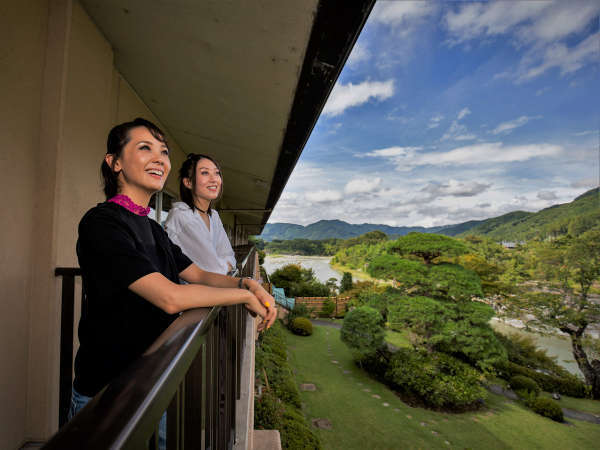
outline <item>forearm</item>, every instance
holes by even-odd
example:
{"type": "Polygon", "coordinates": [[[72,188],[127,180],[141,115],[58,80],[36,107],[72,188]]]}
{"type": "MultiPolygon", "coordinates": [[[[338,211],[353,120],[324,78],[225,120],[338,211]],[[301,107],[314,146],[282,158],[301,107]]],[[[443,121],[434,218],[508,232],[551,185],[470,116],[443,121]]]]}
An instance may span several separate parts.
{"type": "Polygon", "coordinates": [[[250,291],[237,288],[238,282],[236,278],[221,276],[223,283],[228,285],[224,288],[214,287],[197,284],[180,285],[172,282],[157,272],[147,275],[132,283],[129,287],[132,291],[149,301],[166,312],[172,314],[188,309],[202,307],[221,305],[229,305],[243,303],[247,304],[258,301],[250,291]]]}
{"type": "Polygon", "coordinates": [[[190,283],[200,284],[220,288],[239,288],[239,278],[205,271],[200,269],[197,265],[193,264],[179,274],[181,278],[190,283]]]}

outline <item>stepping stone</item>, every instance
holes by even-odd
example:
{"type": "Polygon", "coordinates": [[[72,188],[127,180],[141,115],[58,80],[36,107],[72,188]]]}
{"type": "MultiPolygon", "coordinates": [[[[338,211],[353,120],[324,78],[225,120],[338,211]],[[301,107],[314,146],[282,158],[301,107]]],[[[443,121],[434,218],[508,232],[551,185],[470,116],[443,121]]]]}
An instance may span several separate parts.
{"type": "Polygon", "coordinates": [[[348,370],[343,370],[343,373],[345,374],[349,374],[352,372],[348,370]]]}
{"type": "Polygon", "coordinates": [[[450,445],[450,442],[446,440],[445,443],[446,445],[450,445]]]}
{"type": "Polygon", "coordinates": [[[384,402],[382,405],[385,407],[389,407],[389,403],[384,402]]]}
{"type": "Polygon", "coordinates": [[[439,433],[433,430],[431,430],[431,432],[432,434],[437,436],[438,434],[439,433]]]}
{"type": "Polygon", "coordinates": [[[472,417],[471,419],[475,422],[479,422],[478,418],[476,417],[472,417]]]}
{"type": "Polygon", "coordinates": [[[318,418],[316,419],[312,419],[312,424],[315,428],[324,429],[329,429],[333,428],[331,423],[328,419],[322,418],[318,418]]]}
{"type": "Polygon", "coordinates": [[[424,426],[428,425],[424,422],[420,422],[420,425],[424,427],[424,426]]]}
{"type": "Polygon", "coordinates": [[[338,361],[336,360],[332,360],[330,361],[334,364],[338,364],[338,361]]]}
{"type": "Polygon", "coordinates": [[[409,419],[412,419],[412,416],[411,415],[407,415],[405,416],[409,419]]]}
{"type": "Polygon", "coordinates": [[[368,388],[363,389],[364,392],[370,392],[370,389],[368,388]]]}
{"type": "Polygon", "coordinates": [[[392,409],[395,411],[393,412],[398,412],[401,410],[397,408],[392,409]]]}
{"type": "Polygon", "coordinates": [[[313,384],[305,383],[307,384],[300,384],[300,390],[303,391],[316,391],[316,386],[313,384]]]}
{"type": "Polygon", "coordinates": [[[379,395],[375,394],[373,394],[372,397],[377,399],[381,399],[381,397],[379,395]]]}

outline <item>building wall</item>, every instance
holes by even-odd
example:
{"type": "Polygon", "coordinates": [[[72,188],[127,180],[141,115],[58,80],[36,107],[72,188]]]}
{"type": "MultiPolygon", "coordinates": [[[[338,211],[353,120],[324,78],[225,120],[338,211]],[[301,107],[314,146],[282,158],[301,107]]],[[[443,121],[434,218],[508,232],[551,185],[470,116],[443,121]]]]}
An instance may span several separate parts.
{"type": "Polygon", "coordinates": [[[0,299],[0,390],[0,440],[3,448],[15,448],[20,444],[25,434],[27,395],[27,368],[29,315],[28,304],[31,260],[33,249],[31,240],[34,209],[35,154],[39,143],[39,121],[48,11],[45,0],[21,2],[6,2],[0,9],[0,96],[0,134],[3,148],[0,152],[0,169],[3,175],[0,179],[1,192],[4,199],[4,209],[0,215],[0,280],[2,292],[0,299]]]}
{"type": "MultiPolygon", "coordinates": [[[[7,209],[0,216],[1,235],[0,274],[3,294],[0,303],[0,387],[0,440],[3,448],[16,448],[25,441],[45,439],[57,430],[60,321],[60,285],[54,274],[55,267],[77,267],[75,248],[78,223],[84,212],[103,199],[99,169],[104,154],[107,132],[114,124],[141,116],[153,121],[164,128],[114,66],[112,48],[77,1],[68,0],[33,0],[25,2],[11,2],[10,8],[3,6],[0,11],[2,42],[0,80],[3,101],[0,105],[0,134],[3,140],[0,163],[3,174],[0,184],[7,209]]],[[[186,156],[166,130],[170,145],[173,170],[166,187],[169,192],[178,193],[177,170],[186,156]]]]}

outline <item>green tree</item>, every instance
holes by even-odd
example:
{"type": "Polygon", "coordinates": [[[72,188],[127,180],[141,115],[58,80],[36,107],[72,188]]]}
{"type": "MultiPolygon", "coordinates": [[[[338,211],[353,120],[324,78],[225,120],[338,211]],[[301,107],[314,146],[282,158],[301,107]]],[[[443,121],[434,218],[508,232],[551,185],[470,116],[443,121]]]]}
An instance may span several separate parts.
{"type": "Polygon", "coordinates": [[[468,247],[458,240],[445,236],[434,234],[412,232],[391,242],[388,247],[388,250],[403,255],[413,255],[422,258],[426,265],[432,264],[433,260],[441,256],[457,256],[463,254],[468,253],[468,247]]]}
{"type": "Polygon", "coordinates": [[[525,311],[535,316],[533,323],[542,329],[551,332],[557,328],[570,336],[574,358],[592,391],[593,398],[600,399],[600,360],[589,356],[585,346],[584,334],[590,323],[598,322],[600,315],[600,305],[590,300],[589,292],[593,284],[600,279],[600,230],[592,229],[574,239],[564,238],[539,246],[536,250],[536,258],[538,262],[538,273],[546,279],[546,286],[541,290],[532,291],[525,295],[512,297],[512,306],[515,311],[525,311]]]}
{"type": "Polygon", "coordinates": [[[350,272],[344,272],[342,278],[340,286],[340,293],[342,293],[351,289],[352,289],[352,276],[350,272]]]}
{"type": "Polygon", "coordinates": [[[329,289],[330,295],[335,295],[337,292],[338,288],[337,281],[338,281],[336,278],[332,277],[330,278],[329,278],[325,284],[329,289]]]}
{"type": "Polygon", "coordinates": [[[346,314],[341,331],[341,340],[348,345],[359,361],[364,358],[374,354],[382,348],[384,343],[385,332],[383,326],[383,319],[377,310],[366,306],[362,306],[354,309],[346,314]]]}
{"type": "Polygon", "coordinates": [[[287,295],[291,297],[316,297],[329,296],[329,287],[324,284],[319,282],[315,277],[314,270],[310,268],[306,269],[294,264],[290,264],[274,271],[270,277],[272,282],[275,286],[283,288],[287,295]]]}

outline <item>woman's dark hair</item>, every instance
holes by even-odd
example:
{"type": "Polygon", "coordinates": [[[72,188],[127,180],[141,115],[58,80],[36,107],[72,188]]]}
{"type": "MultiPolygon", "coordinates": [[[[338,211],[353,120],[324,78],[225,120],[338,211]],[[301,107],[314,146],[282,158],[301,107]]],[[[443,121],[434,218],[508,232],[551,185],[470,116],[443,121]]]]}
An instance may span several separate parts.
{"type": "MultiPolygon", "coordinates": [[[[215,201],[221,198],[223,191],[223,177],[220,165],[215,159],[207,155],[190,153],[180,169],[179,174],[180,185],[179,188],[180,196],[181,200],[187,204],[192,210],[197,209],[195,205],[192,192],[196,181],[196,171],[198,160],[207,159],[213,162],[219,171],[221,178],[221,187],[219,195],[215,201]],[[184,178],[189,178],[192,184],[192,189],[187,188],[184,183],[184,178]]],[[[212,209],[212,202],[211,200],[207,213],[211,215],[212,209]]]]}
{"type": "MultiPolygon", "coordinates": [[[[130,138],[129,133],[131,129],[141,126],[147,128],[154,138],[168,146],[162,130],[153,123],[143,118],[137,118],[132,121],[123,123],[113,127],[109,133],[107,141],[107,154],[114,154],[113,164],[120,156],[125,145],[129,142],[130,138]]],[[[118,173],[103,160],[101,167],[101,172],[104,184],[104,192],[107,200],[117,195],[119,189],[118,182],[118,173]]]]}

